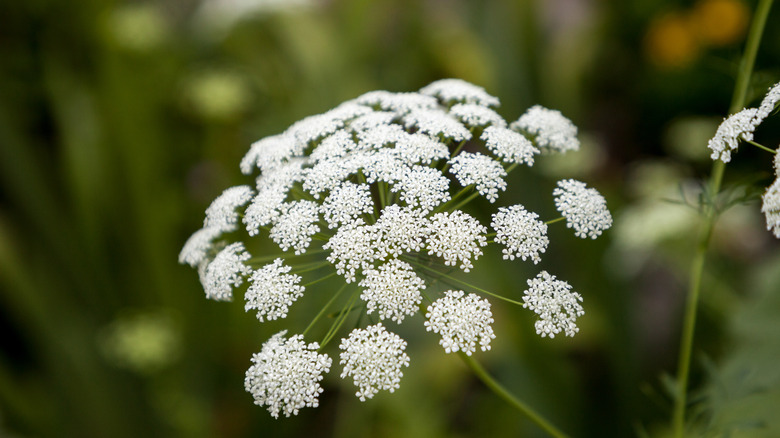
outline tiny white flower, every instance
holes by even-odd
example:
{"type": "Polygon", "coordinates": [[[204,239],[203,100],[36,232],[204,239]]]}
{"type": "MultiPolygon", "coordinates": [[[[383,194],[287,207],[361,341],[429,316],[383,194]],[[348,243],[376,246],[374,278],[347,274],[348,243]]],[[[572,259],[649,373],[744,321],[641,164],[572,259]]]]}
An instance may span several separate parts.
{"type": "Polygon", "coordinates": [[[295,141],[292,137],[284,134],[280,134],[272,136],[266,137],[253,143],[248,151],[240,162],[240,169],[243,174],[249,175],[255,167],[264,173],[281,165],[294,156],[298,155],[302,152],[296,148],[295,141]]]}
{"type": "Polygon", "coordinates": [[[504,179],[507,173],[501,164],[488,156],[478,153],[462,152],[457,156],[450,160],[450,171],[462,186],[466,187],[473,184],[478,192],[485,197],[492,203],[496,201],[498,197],[498,192],[506,190],[506,183],[504,179]]]}
{"type": "Polygon", "coordinates": [[[471,139],[471,132],[455,118],[442,110],[438,109],[428,109],[424,110],[415,110],[408,113],[403,116],[403,120],[405,128],[414,128],[418,132],[423,133],[435,138],[439,137],[448,140],[459,142],[471,139]]]}
{"type": "Polygon", "coordinates": [[[219,301],[228,301],[232,300],[232,288],[242,285],[245,277],[251,273],[251,268],[244,264],[251,256],[246,251],[242,242],[237,242],[229,245],[220,251],[210,263],[204,264],[205,268],[202,272],[201,281],[208,299],[213,299],[219,301]]]}
{"type": "Polygon", "coordinates": [[[548,336],[552,339],[557,334],[562,332],[567,336],[573,337],[579,330],[576,324],[576,319],[585,313],[581,305],[582,298],[579,293],[571,291],[572,287],[566,282],[558,280],[546,271],[542,271],[537,277],[527,280],[529,289],[524,292],[523,307],[533,311],[540,317],[535,323],[536,332],[543,337],[548,336]]]}
{"type": "Polygon", "coordinates": [[[349,129],[354,132],[358,132],[379,126],[389,124],[399,117],[398,113],[391,111],[374,111],[356,118],[349,122],[349,129]]]}
{"type": "Polygon", "coordinates": [[[381,91],[372,91],[364,94],[357,98],[355,102],[371,107],[376,110],[392,111],[400,115],[416,110],[434,109],[438,107],[438,101],[433,97],[411,92],[401,93],[395,93],[379,90],[381,91]]]}
{"type": "Polygon", "coordinates": [[[758,109],[754,121],[754,125],[758,125],[774,111],[775,107],[780,100],[780,83],[778,83],[769,89],[758,109]]]}
{"type": "Polygon", "coordinates": [[[335,265],[337,273],[344,276],[346,282],[351,283],[355,281],[356,275],[364,269],[368,269],[375,260],[382,259],[388,254],[382,252],[377,246],[379,235],[375,227],[366,224],[359,218],[353,223],[340,227],[335,234],[322,247],[330,252],[326,260],[335,265]]]}
{"type": "Polygon", "coordinates": [[[410,207],[402,207],[394,204],[388,206],[383,209],[380,217],[374,225],[379,237],[375,244],[380,252],[390,254],[396,257],[406,252],[418,252],[423,248],[425,239],[429,232],[428,221],[423,211],[410,207]]]}
{"type": "Polygon", "coordinates": [[[482,254],[480,247],[487,246],[487,240],[485,236],[487,229],[474,218],[466,213],[458,210],[449,213],[444,212],[433,215],[430,221],[430,234],[427,240],[428,252],[444,259],[446,265],[455,266],[460,262],[459,268],[468,273],[473,266],[471,259],[477,260],[482,254]]]}
{"type": "Polygon", "coordinates": [[[461,103],[476,104],[486,106],[496,107],[500,104],[499,99],[487,93],[484,88],[475,85],[463,80],[451,78],[436,81],[422,88],[419,93],[438,97],[443,103],[448,104],[460,102],[461,103]]]}
{"type": "Polygon", "coordinates": [[[427,135],[416,133],[414,134],[409,134],[396,143],[394,151],[401,160],[408,165],[421,164],[427,165],[436,160],[449,158],[450,153],[447,145],[427,135]]]}
{"type": "Polygon", "coordinates": [[[256,189],[260,191],[271,189],[281,190],[285,192],[289,190],[295,183],[303,181],[306,172],[304,166],[308,164],[308,159],[299,157],[293,158],[286,162],[276,167],[265,172],[256,178],[256,189]]]}
{"type": "Polygon", "coordinates": [[[247,232],[251,236],[258,235],[260,227],[267,226],[273,223],[280,216],[282,207],[287,196],[286,191],[273,187],[269,187],[260,190],[246,209],[242,220],[246,227],[247,232]]]}
{"type": "Polygon", "coordinates": [[[380,125],[355,133],[364,149],[379,149],[393,145],[410,135],[401,125],[395,124],[388,124],[386,125],[380,125]]]}
{"type": "Polygon", "coordinates": [[[603,231],[611,227],[613,219],[606,205],[606,201],[596,189],[586,187],[585,183],[571,179],[558,181],[558,187],[553,190],[556,207],[566,219],[567,227],[574,229],[577,237],[583,238],[590,237],[595,240],[603,231]]]}
{"type": "Polygon", "coordinates": [[[367,313],[371,314],[378,309],[380,319],[391,319],[400,324],[407,315],[413,315],[417,310],[422,299],[421,290],[425,288],[424,281],[417,276],[411,265],[397,259],[392,259],[377,269],[369,269],[364,272],[365,278],[359,284],[364,290],[360,297],[367,305],[367,313]]]}
{"type": "Polygon", "coordinates": [[[403,167],[398,176],[398,181],[390,190],[394,192],[400,193],[400,199],[405,202],[410,206],[419,208],[424,211],[428,212],[450,199],[449,188],[449,181],[438,169],[421,166],[403,167]]]}
{"type": "Polygon", "coordinates": [[[558,152],[563,153],[569,151],[575,151],[580,148],[580,144],[577,138],[577,128],[569,119],[565,117],[557,110],[552,110],[536,105],[527,110],[519,119],[511,124],[510,128],[521,132],[532,138],[538,147],[547,152],[558,152]]]}
{"type": "Polygon", "coordinates": [[[362,214],[372,212],[374,208],[374,204],[371,197],[369,186],[365,184],[357,184],[347,181],[335,188],[324,200],[321,209],[329,228],[336,228],[341,224],[346,224],[351,222],[362,214]]]}
{"type": "Polygon", "coordinates": [[[378,181],[389,183],[393,183],[397,182],[399,177],[408,166],[394,149],[385,148],[361,154],[359,157],[353,158],[357,161],[360,160],[362,171],[366,178],[366,181],[371,184],[378,181]]]}
{"type": "Polygon", "coordinates": [[[224,231],[231,231],[235,230],[238,222],[238,214],[236,209],[244,205],[251,200],[254,195],[254,191],[246,185],[232,187],[227,189],[210,204],[206,211],[206,216],[204,222],[204,228],[216,227],[224,231]]]}
{"type": "Polygon", "coordinates": [[[729,162],[731,158],[731,151],[737,149],[740,140],[749,141],[753,139],[753,132],[757,126],[754,122],[758,110],[754,108],[748,108],[740,111],[726,118],[719,126],[714,137],[709,140],[708,144],[708,148],[712,150],[711,158],[715,160],[719,159],[725,163],[729,162]]]}
{"type": "Polygon", "coordinates": [[[296,146],[301,154],[305,148],[344,127],[346,120],[371,112],[371,110],[361,105],[345,103],[341,106],[322,114],[307,117],[295,123],[289,127],[285,134],[296,139],[296,146]]]}
{"type": "Polygon", "coordinates": [[[220,236],[224,231],[218,227],[202,228],[191,235],[184,245],[179,255],[179,263],[186,263],[192,267],[196,267],[206,260],[209,252],[213,247],[213,240],[220,236]]]}
{"type": "Polygon", "coordinates": [[[343,157],[323,160],[319,162],[312,167],[307,169],[303,181],[303,189],[311,194],[318,200],[322,193],[334,189],[338,186],[350,176],[358,171],[360,164],[351,154],[343,157]]]}
{"type": "Polygon", "coordinates": [[[493,110],[484,106],[476,104],[462,104],[458,103],[450,108],[449,113],[453,115],[465,125],[470,128],[478,127],[483,128],[490,126],[502,127],[506,127],[507,124],[503,117],[493,110]]]}
{"type": "Polygon", "coordinates": [[[400,381],[403,376],[402,368],[409,366],[410,358],[405,352],[406,342],[396,334],[387,331],[383,325],[379,323],[362,329],[354,329],[347,338],[342,339],[340,346],[340,362],[343,366],[341,378],[352,377],[354,385],[358,387],[356,395],[362,401],[372,398],[380,390],[387,390],[392,393],[399,388],[400,381]]]}
{"type": "Polygon", "coordinates": [[[332,359],[325,354],[317,354],[319,346],[316,342],[306,345],[301,334],[285,339],[286,330],[271,337],[263,346],[260,352],[253,354],[252,361],[253,365],[247,370],[244,383],[246,391],[253,395],[255,405],[265,406],[274,418],[278,418],[280,412],[286,416],[297,415],[302,407],[318,407],[318,395],[324,391],[319,382],[323,379],[323,375],[330,370],[332,359]]]}
{"type": "Polygon", "coordinates": [[[767,230],[771,230],[777,238],[780,238],[780,176],[767,190],[765,194],[762,197],[762,206],[761,211],[765,214],[767,226],[767,230]]]}
{"type": "Polygon", "coordinates": [[[534,154],[538,154],[541,152],[530,141],[521,134],[514,131],[500,126],[490,126],[485,129],[480,138],[486,142],[486,147],[494,154],[507,163],[524,163],[531,167],[534,163],[534,154]]]}
{"type": "Polygon", "coordinates": [[[292,268],[283,264],[282,258],[277,258],[274,262],[254,271],[249,279],[250,285],[245,294],[245,311],[257,310],[257,317],[259,321],[281,319],[286,317],[290,306],[303,295],[305,288],[300,285],[301,277],[293,274],[288,274],[292,268]]]}
{"type": "Polygon", "coordinates": [[[330,160],[343,157],[347,155],[357,147],[350,133],[344,130],[339,130],[321,141],[309,156],[310,163],[315,164],[324,160],[330,160]]]}
{"type": "Polygon", "coordinates": [[[538,219],[538,214],[527,211],[522,205],[516,205],[509,207],[501,207],[492,217],[491,227],[496,231],[495,242],[506,246],[503,250],[503,258],[513,260],[518,256],[525,260],[529,257],[535,264],[541,261],[540,254],[545,252],[549,243],[547,235],[547,225],[538,219]]]}
{"type": "Polygon", "coordinates": [[[489,301],[474,294],[464,296],[464,292],[451,290],[444,292],[444,297],[433,302],[427,309],[425,325],[427,331],[432,331],[441,335],[440,345],[444,348],[446,354],[461,351],[469,356],[475,352],[478,343],[482,351],[490,350],[490,343],[495,337],[491,326],[493,319],[489,301]]]}
{"type": "Polygon", "coordinates": [[[320,227],[316,224],[319,220],[319,206],[315,202],[307,200],[299,200],[283,205],[281,214],[270,231],[270,237],[284,252],[293,247],[296,254],[302,254],[310,244],[313,235],[320,231],[320,227]]]}

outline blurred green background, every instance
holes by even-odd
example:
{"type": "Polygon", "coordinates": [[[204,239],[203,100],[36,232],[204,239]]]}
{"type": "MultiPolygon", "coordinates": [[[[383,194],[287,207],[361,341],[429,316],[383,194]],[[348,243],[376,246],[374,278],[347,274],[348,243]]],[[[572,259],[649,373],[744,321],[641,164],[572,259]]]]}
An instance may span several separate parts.
{"type": "MultiPolygon", "coordinates": [[[[285,323],[260,324],[241,304],[206,301],[195,271],[176,263],[181,244],[202,224],[204,208],[226,187],[244,183],[237,165],[251,142],[370,90],[413,91],[439,78],[458,77],[480,85],[502,100],[499,112],[510,122],[535,103],[560,110],[579,126],[584,150],[562,158],[546,159],[511,182],[502,202],[526,202],[552,213],[551,191],[556,179],[576,176],[606,195],[616,226],[596,242],[579,240],[562,228],[551,231],[552,243],[542,266],[502,262],[497,250],[479,261],[469,281],[506,295],[521,294],[527,279],[543,267],[569,282],[586,298],[580,333],[573,339],[538,339],[527,311],[495,304],[497,337],[490,352],[476,355],[501,382],[574,437],[664,435],[671,408],[670,395],[688,269],[698,220],[694,206],[710,167],[706,144],[728,108],[736,70],[754,2],[735,0],[660,1],[585,0],[519,1],[413,0],[274,0],[54,1],[30,0],[0,4],[0,437],[228,437],[273,436],[400,437],[543,436],[540,431],[481,385],[457,358],[446,355],[421,327],[405,327],[412,360],[399,390],[361,404],[333,367],[318,409],[304,409],[296,418],[273,420],[242,388],[250,356],[285,323]]],[[[727,171],[728,196],[747,201],[725,213],[715,235],[706,273],[694,357],[692,421],[707,436],[779,436],[780,361],[780,245],[764,228],[756,196],[772,181],[771,156],[744,145],[727,171]]],[[[751,104],[780,76],[780,10],[775,7],[759,54],[751,104]]],[[[780,124],[775,116],[758,129],[757,139],[772,147],[780,142],[780,124]]]]}

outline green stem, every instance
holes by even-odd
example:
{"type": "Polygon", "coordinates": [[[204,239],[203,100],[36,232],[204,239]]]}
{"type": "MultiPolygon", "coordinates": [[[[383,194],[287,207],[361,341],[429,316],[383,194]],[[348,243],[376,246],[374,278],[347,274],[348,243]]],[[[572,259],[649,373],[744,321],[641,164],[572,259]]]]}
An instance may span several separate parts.
{"type": "Polygon", "coordinates": [[[501,398],[523,414],[551,436],[561,438],[568,436],[551,424],[551,423],[530,407],[512,394],[502,386],[472,357],[467,355],[462,352],[458,352],[459,356],[481,381],[492,391],[501,398]]]}
{"type": "Polygon", "coordinates": [[[565,217],[561,216],[561,217],[547,221],[544,223],[548,225],[565,220],[565,217]]]}
{"type": "Polygon", "coordinates": [[[303,285],[303,287],[307,288],[315,284],[330,278],[336,275],[338,275],[334,272],[333,272],[329,274],[316,280],[314,280],[310,282],[303,285]]]}
{"type": "MultiPolygon", "coordinates": [[[[700,230],[696,252],[692,262],[690,280],[682,331],[678,363],[677,378],[678,385],[675,400],[672,422],[672,429],[676,438],[684,437],[686,407],[690,365],[698,302],[704,265],[717,213],[716,198],[721,186],[726,163],[718,160],[714,162],[708,188],[709,201],[704,207],[704,222],[700,230]]],[[[740,65],[729,113],[732,114],[744,107],[749,83],[761,38],[773,0],[760,0],[755,13],[746,44],[745,52],[740,65]]]]}
{"type": "Polygon", "coordinates": [[[304,336],[325,313],[330,306],[336,299],[347,287],[347,283],[344,283],[341,288],[337,291],[314,318],[303,332],[304,336]]]}
{"type": "Polygon", "coordinates": [[[769,152],[773,154],[777,154],[777,151],[774,150],[763,145],[753,141],[747,140],[746,142],[765,151],[769,152]]]}
{"type": "Polygon", "coordinates": [[[333,325],[331,327],[321,343],[320,344],[320,350],[324,348],[332,339],[346,320],[349,314],[352,310],[354,302],[358,296],[358,290],[356,289],[349,301],[347,305],[342,309],[333,325]]]}
{"type": "Polygon", "coordinates": [[[466,144],[466,140],[462,140],[456,148],[451,154],[450,158],[445,165],[441,170],[442,174],[446,174],[446,172],[449,168],[451,159],[455,157],[462,149],[465,145],[466,144]]]}
{"type": "Polygon", "coordinates": [[[412,260],[407,259],[409,262],[438,275],[440,278],[444,278],[452,282],[458,283],[466,287],[493,297],[521,306],[523,306],[523,303],[501,296],[463,281],[436,270],[412,260]]]}

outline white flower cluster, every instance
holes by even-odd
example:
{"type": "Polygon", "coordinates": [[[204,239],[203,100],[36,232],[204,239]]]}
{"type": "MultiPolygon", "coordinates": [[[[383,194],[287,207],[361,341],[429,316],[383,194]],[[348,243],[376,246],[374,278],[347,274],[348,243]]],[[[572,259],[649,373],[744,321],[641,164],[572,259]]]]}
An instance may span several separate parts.
{"type": "Polygon", "coordinates": [[[566,219],[568,228],[574,228],[576,236],[582,238],[590,237],[594,240],[613,224],[612,217],[606,206],[606,201],[596,189],[586,187],[585,183],[571,179],[558,181],[558,187],[553,190],[556,207],[566,219]]]}
{"type": "Polygon", "coordinates": [[[769,187],[762,197],[762,206],[761,211],[765,215],[767,226],[767,230],[771,230],[775,236],[775,237],[780,238],[780,176],[769,187]]]}
{"type": "Polygon", "coordinates": [[[404,352],[407,344],[399,335],[387,331],[381,323],[361,329],[354,329],[347,338],[342,339],[340,346],[340,363],[344,367],[340,378],[352,377],[354,384],[359,388],[355,395],[362,401],[372,398],[380,390],[387,390],[392,393],[399,388],[400,380],[403,376],[402,367],[409,367],[410,357],[404,352]]]}
{"type": "Polygon", "coordinates": [[[253,355],[252,359],[253,365],[246,371],[245,388],[254,398],[255,405],[266,406],[272,417],[277,418],[281,411],[285,416],[297,415],[299,410],[304,407],[317,407],[319,403],[318,396],[323,390],[319,382],[323,379],[323,375],[330,370],[332,359],[325,354],[317,354],[319,344],[315,343],[305,344],[302,335],[295,335],[287,339],[285,330],[271,337],[263,346],[260,352],[253,355]]]}
{"type": "Polygon", "coordinates": [[[524,303],[523,307],[534,311],[539,317],[535,324],[537,333],[543,337],[548,336],[552,338],[557,334],[563,331],[567,336],[573,336],[580,330],[576,325],[576,319],[585,313],[580,303],[582,299],[580,294],[571,291],[572,287],[566,282],[558,280],[546,271],[542,271],[536,278],[527,281],[529,289],[525,291],[523,299],[524,303]]]}
{"type": "Polygon", "coordinates": [[[483,352],[490,349],[490,343],[495,337],[491,326],[493,319],[489,301],[474,294],[465,295],[463,291],[457,290],[450,290],[445,292],[443,297],[435,301],[427,309],[425,326],[427,331],[432,331],[441,335],[440,345],[449,353],[461,351],[470,356],[475,350],[478,343],[483,352]]]}
{"type": "Polygon", "coordinates": [[[780,82],[771,87],[758,108],[746,108],[724,119],[724,120],[718,128],[714,137],[709,140],[708,144],[708,148],[712,150],[711,158],[715,161],[719,159],[725,163],[729,162],[731,158],[731,151],[736,151],[740,141],[749,141],[753,140],[753,132],[771,113],[780,100],[780,82]]]}
{"type": "MultiPolygon", "coordinates": [[[[327,344],[353,309],[378,316],[382,323],[356,329],[341,341],[342,378],[352,377],[361,400],[372,398],[378,391],[398,389],[403,367],[410,365],[405,342],[382,325],[388,319],[399,324],[418,312],[426,293],[442,295],[427,308],[425,327],[441,336],[440,343],[446,352],[488,350],[494,335],[491,326],[493,319],[488,300],[462,291],[433,289],[425,280],[438,281],[436,264],[470,272],[490,241],[487,228],[475,217],[459,208],[478,195],[495,204],[507,189],[507,173],[520,165],[532,166],[538,154],[578,149],[577,128],[559,112],[534,106],[511,125],[495,111],[500,101],[480,87],[458,79],[446,79],[432,83],[415,93],[369,92],[324,113],[304,118],[283,132],[255,142],[240,162],[241,173],[254,178],[254,183],[228,188],[207,208],[203,227],[192,235],[179,253],[179,261],[197,268],[208,298],[227,301],[246,281],[245,311],[255,311],[260,322],[285,318],[293,304],[305,294],[301,274],[329,269],[331,273],[307,283],[308,287],[335,274],[355,290],[323,342],[327,344]],[[240,236],[271,240],[283,253],[278,256],[251,258],[240,236]],[[358,292],[364,307],[353,305],[358,292]],[[309,263],[314,256],[327,260],[309,263]]],[[[307,406],[317,406],[322,375],[330,370],[331,358],[317,352],[319,344],[306,344],[300,334],[285,339],[283,331],[267,341],[247,372],[246,389],[276,417],[281,412],[288,416],[307,406]]],[[[539,262],[549,243],[546,224],[521,205],[498,208],[490,223],[506,258],[539,262]]],[[[596,237],[612,223],[603,198],[584,184],[571,180],[559,183],[554,202],[579,237],[596,237]]],[[[336,294],[325,301],[336,302],[336,294]]]]}

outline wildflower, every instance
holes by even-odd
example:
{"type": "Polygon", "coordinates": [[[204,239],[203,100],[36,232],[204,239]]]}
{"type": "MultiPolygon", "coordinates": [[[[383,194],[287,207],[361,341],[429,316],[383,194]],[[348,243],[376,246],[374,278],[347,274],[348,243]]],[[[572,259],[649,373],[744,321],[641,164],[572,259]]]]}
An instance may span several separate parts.
{"type": "Polygon", "coordinates": [[[225,231],[231,231],[235,230],[238,219],[238,214],[235,209],[244,205],[254,196],[254,191],[248,186],[245,185],[228,188],[207,207],[204,223],[204,228],[215,227],[225,231]]]}
{"type": "Polygon", "coordinates": [[[402,115],[415,110],[435,109],[439,107],[436,99],[432,97],[417,93],[395,93],[384,91],[373,91],[364,94],[356,99],[356,102],[373,108],[391,112],[402,115]]]}
{"type": "Polygon", "coordinates": [[[323,390],[319,382],[330,369],[333,360],[325,354],[317,354],[319,344],[315,342],[307,345],[303,340],[303,335],[294,335],[286,340],[284,330],[271,337],[263,346],[260,352],[253,354],[252,361],[253,365],[246,371],[245,388],[254,398],[254,403],[259,406],[266,406],[273,418],[278,418],[280,411],[286,416],[297,415],[302,407],[317,407],[319,403],[318,397],[323,390]]]}
{"type": "Polygon", "coordinates": [[[207,227],[199,230],[192,234],[183,247],[179,255],[179,263],[187,264],[192,267],[196,267],[206,260],[209,252],[212,248],[212,244],[213,240],[222,234],[223,230],[217,227],[207,227]]]}
{"type": "MultiPolygon", "coordinates": [[[[765,194],[762,197],[762,206],[761,211],[765,214],[767,225],[767,230],[771,230],[777,238],[780,238],[780,176],[767,190],[765,194]]],[[[776,162],[780,162],[780,160],[776,160],[776,162]]]]}
{"type": "Polygon", "coordinates": [[[544,151],[551,152],[558,152],[563,153],[569,151],[575,151],[579,149],[580,145],[577,135],[577,127],[557,110],[552,110],[536,105],[527,110],[519,119],[511,124],[510,128],[523,133],[531,137],[537,146],[544,151]]]}
{"type": "Polygon", "coordinates": [[[454,105],[450,108],[449,113],[454,116],[469,128],[474,128],[479,127],[484,128],[489,126],[506,127],[507,124],[503,117],[493,110],[487,107],[477,104],[463,104],[459,103],[454,105]]]}
{"type": "Polygon", "coordinates": [[[227,246],[219,252],[216,256],[210,263],[206,264],[202,274],[201,279],[207,298],[219,301],[228,301],[232,300],[232,288],[240,286],[243,282],[244,277],[251,272],[251,268],[243,264],[251,257],[245,250],[243,243],[237,242],[227,246]]]}
{"type": "Polygon", "coordinates": [[[415,128],[418,132],[452,141],[459,142],[471,139],[471,134],[469,130],[455,118],[447,113],[439,109],[427,109],[425,110],[414,110],[404,115],[402,119],[406,128],[415,128]]]}
{"type": "Polygon", "coordinates": [[[451,166],[450,171],[460,183],[464,187],[474,184],[478,192],[487,198],[491,203],[495,202],[498,197],[498,192],[506,190],[506,183],[503,179],[508,175],[500,163],[485,155],[478,153],[463,152],[450,161],[451,166]]]}
{"type": "Polygon", "coordinates": [[[770,88],[756,112],[754,119],[753,124],[757,126],[774,111],[775,107],[780,100],[780,83],[778,83],[770,88]]]}
{"type": "Polygon", "coordinates": [[[421,210],[410,207],[401,207],[397,205],[391,205],[384,208],[374,227],[377,231],[376,247],[382,254],[392,254],[395,258],[405,252],[419,252],[424,245],[424,240],[429,232],[428,221],[421,210]]]}
{"type": "Polygon", "coordinates": [[[410,206],[419,208],[424,211],[429,212],[439,205],[449,200],[450,196],[448,191],[449,185],[449,180],[444,176],[440,170],[433,168],[421,166],[404,167],[402,171],[398,176],[398,183],[391,188],[392,192],[400,192],[400,199],[405,202],[410,206]]]}
{"type": "Polygon", "coordinates": [[[368,186],[364,184],[356,184],[349,182],[344,182],[333,190],[325,199],[321,208],[329,228],[336,228],[340,224],[346,224],[351,222],[362,214],[372,212],[374,207],[370,194],[368,186]]]}
{"type": "Polygon", "coordinates": [[[319,207],[315,202],[306,200],[297,200],[282,206],[282,213],[270,231],[270,237],[284,252],[293,247],[296,254],[302,254],[310,244],[313,235],[320,231],[320,227],[315,223],[319,221],[319,207]]]}
{"type": "Polygon", "coordinates": [[[243,174],[249,175],[256,166],[263,173],[278,167],[295,155],[299,155],[302,151],[297,150],[293,137],[282,134],[262,138],[253,143],[247,153],[242,159],[240,163],[240,169],[243,174]]]}
{"type": "Polygon", "coordinates": [[[434,161],[449,158],[449,150],[447,145],[427,135],[417,133],[413,133],[402,137],[396,144],[394,151],[400,160],[409,165],[420,164],[427,165],[434,161]]]}
{"type": "Polygon", "coordinates": [[[381,320],[389,318],[396,322],[401,323],[406,315],[412,315],[417,311],[422,298],[420,290],[425,288],[424,282],[416,274],[411,265],[397,259],[392,259],[377,269],[369,269],[364,272],[365,278],[359,284],[364,290],[360,298],[367,303],[367,313],[371,314],[377,309],[381,320]]]}
{"type": "Polygon", "coordinates": [[[540,317],[535,323],[536,332],[543,337],[548,336],[552,338],[557,334],[563,331],[566,336],[573,336],[580,330],[576,325],[576,319],[585,313],[581,306],[582,298],[580,294],[571,291],[572,287],[568,283],[558,280],[546,271],[542,271],[536,278],[527,280],[529,289],[524,292],[523,307],[533,311],[540,317]]]}
{"type": "Polygon", "coordinates": [[[246,209],[242,220],[246,227],[247,232],[251,236],[257,235],[260,228],[271,224],[277,220],[281,214],[281,210],[287,195],[286,191],[275,187],[269,187],[259,190],[246,209]]]}
{"type": "Polygon", "coordinates": [[[509,129],[498,126],[490,126],[484,130],[480,138],[486,142],[486,147],[499,158],[508,163],[524,163],[531,167],[534,163],[534,154],[539,154],[540,152],[532,143],[521,134],[509,129]]]}
{"type": "Polygon", "coordinates": [[[403,376],[402,367],[409,367],[410,357],[404,352],[407,344],[399,335],[387,331],[383,325],[380,323],[366,328],[353,330],[347,338],[342,339],[341,346],[340,363],[344,367],[340,378],[353,377],[353,382],[358,388],[356,395],[362,401],[372,398],[380,390],[387,390],[392,393],[399,388],[400,380],[403,376]]]}
{"type": "Polygon", "coordinates": [[[709,140],[708,144],[708,148],[712,150],[711,158],[714,160],[719,159],[725,163],[729,162],[731,158],[731,151],[737,149],[740,140],[749,141],[753,139],[753,132],[757,125],[754,123],[758,110],[754,108],[749,108],[738,112],[725,119],[718,128],[714,137],[709,140]]]}
{"type": "Polygon", "coordinates": [[[606,206],[606,201],[596,189],[586,187],[585,183],[571,179],[559,181],[553,192],[556,207],[566,219],[567,227],[574,228],[576,236],[581,238],[590,237],[594,240],[605,230],[612,226],[612,217],[606,206]]]}
{"type": "Polygon", "coordinates": [[[288,274],[292,268],[284,265],[282,258],[277,258],[274,262],[254,271],[249,280],[252,284],[248,288],[245,295],[245,311],[257,310],[257,317],[259,321],[281,319],[286,317],[290,305],[304,294],[305,288],[299,285],[301,279],[300,275],[288,274]]]}
{"type": "Polygon", "coordinates": [[[430,232],[427,242],[429,254],[434,254],[444,259],[446,265],[455,266],[460,261],[460,268],[468,273],[473,266],[471,259],[475,260],[483,254],[480,248],[487,245],[487,240],[484,234],[488,230],[474,218],[466,213],[457,210],[451,213],[437,213],[431,219],[429,228],[430,232]]]}
{"type": "Polygon", "coordinates": [[[459,103],[476,104],[484,106],[495,107],[499,106],[499,100],[495,97],[487,93],[483,88],[459,79],[443,79],[434,82],[422,88],[419,92],[425,95],[436,96],[445,104],[459,103]]]}
{"type": "Polygon", "coordinates": [[[379,234],[374,226],[367,225],[359,219],[349,225],[343,226],[323,245],[324,249],[331,251],[326,260],[334,265],[338,274],[343,275],[347,284],[356,281],[356,275],[364,269],[368,269],[373,261],[386,257],[376,245],[379,234]]]}
{"type": "Polygon", "coordinates": [[[433,302],[427,309],[425,325],[427,331],[432,331],[441,335],[440,345],[444,348],[446,353],[461,351],[469,356],[475,351],[478,342],[483,352],[489,350],[491,340],[495,338],[492,328],[493,319],[489,301],[474,294],[464,295],[463,291],[450,290],[445,292],[443,297],[433,302]]]}
{"type": "Polygon", "coordinates": [[[522,205],[516,205],[509,207],[501,207],[492,217],[491,227],[496,231],[495,242],[506,246],[503,250],[503,258],[513,260],[518,256],[525,260],[529,257],[535,264],[541,261],[540,253],[544,253],[549,243],[547,235],[547,225],[539,220],[537,214],[526,210],[522,205]]]}

